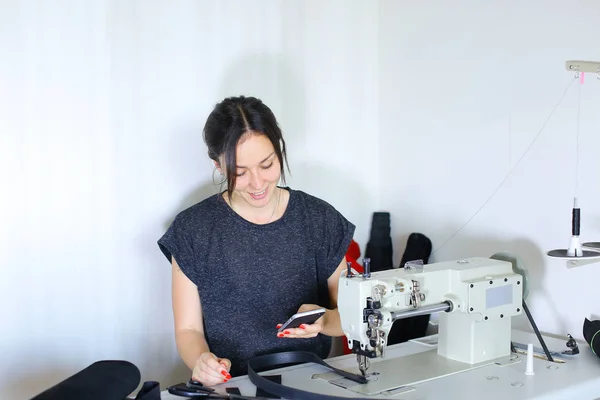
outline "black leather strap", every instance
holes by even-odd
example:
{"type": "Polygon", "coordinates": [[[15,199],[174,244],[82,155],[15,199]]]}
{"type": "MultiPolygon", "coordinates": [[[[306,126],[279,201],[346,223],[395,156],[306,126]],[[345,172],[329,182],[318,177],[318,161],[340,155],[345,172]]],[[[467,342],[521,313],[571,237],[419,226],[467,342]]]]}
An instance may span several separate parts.
{"type": "MultiPolygon", "coordinates": [[[[254,357],[248,361],[248,376],[251,382],[256,386],[268,392],[286,399],[294,400],[298,399],[303,400],[345,400],[349,398],[316,393],[285,386],[269,380],[258,374],[255,370],[271,369],[284,364],[316,363],[325,366],[343,377],[359,383],[367,383],[367,379],[360,375],[350,373],[330,366],[314,353],[297,351],[291,351],[258,356],[254,357]]],[[[361,400],[367,400],[366,398],[361,400]]]]}
{"type": "Polygon", "coordinates": [[[143,383],[142,387],[135,397],[135,400],[161,400],[160,385],[157,381],[147,381],[143,383]]]}

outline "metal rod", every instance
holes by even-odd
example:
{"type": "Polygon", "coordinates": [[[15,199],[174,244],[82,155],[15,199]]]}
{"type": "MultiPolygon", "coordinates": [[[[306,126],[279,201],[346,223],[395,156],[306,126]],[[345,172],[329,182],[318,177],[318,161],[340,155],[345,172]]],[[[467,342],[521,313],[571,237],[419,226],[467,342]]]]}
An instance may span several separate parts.
{"type": "Polygon", "coordinates": [[[522,305],[532,327],[541,345],[548,360],[548,361],[553,362],[553,358],[550,353],[542,336],[539,331],[539,330],[527,305],[526,304],[524,299],[523,298],[522,305]]]}
{"type": "Polygon", "coordinates": [[[450,310],[452,309],[452,304],[449,302],[444,302],[442,303],[436,304],[422,307],[411,310],[396,312],[390,312],[394,322],[395,321],[401,319],[417,316],[424,315],[450,310]]]}

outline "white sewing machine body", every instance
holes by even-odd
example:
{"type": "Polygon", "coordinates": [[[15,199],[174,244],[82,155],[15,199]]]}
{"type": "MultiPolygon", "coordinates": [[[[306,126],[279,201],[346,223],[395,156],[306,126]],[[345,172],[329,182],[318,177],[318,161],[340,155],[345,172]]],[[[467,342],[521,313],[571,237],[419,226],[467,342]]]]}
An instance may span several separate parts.
{"type": "Polygon", "coordinates": [[[343,273],[339,282],[338,305],[343,331],[347,338],[349,348],[358,355],[370,358],[383,357],[388,335],[394,320],[412,316],[439,312],[439,334],[438,355],[468,364],[475,364],[511,355],[511,317],[522,313],[522,276],[513,272],[512,263],[486,258],[470,258],[462,260],[427,264],[422,270],[401,268],[362,274],[343,273]]]}
{"type": "MultiPolygon", "coordinates": [[[[538,342],[534,334],[511,330],[511,317],[522,313],[522,275],[514,273],[510,262],[484,258],[469,259],[425,265],[423,270],[394,269],[365,275],[341,276],[339,284],[338,305],[343,329],[353,351],[361,357],[368,358],[388,356],[374,361],[371,373],[364,384],[348,381],[323,366],[311,363],[282,367],[268,374],[280,374],[284,385],[321,394],[345,397],[391,398],[401,394],[405,400],[461,399],[487,399],[550,400],[571,398],[596,400],[600,394],[600,365],[596,356],[588,347],[579,355],[558,359],[556,351],[565,347],[565,341],[549,337],[544,338],[556,356],[554,363],[541,356],[533,359],[535,375],[527,374],[523,355],[510,352],[511,339],[518,346],[538,342]],[[394,319],[439,311],[439,326],[436,344],[414,341],[392,345],[385,352],[386,340],[394,319]]],[[[244,376],[219,385],[220,389],[236,386],[243,395],[254,396],[257,388],[244,376]]],[[[356,363],[350,354],[327,360],[330,365],[356,374],[356,363]]],[[[163,398],[175,400],[175,396],[163,393],[163,398]]]]}

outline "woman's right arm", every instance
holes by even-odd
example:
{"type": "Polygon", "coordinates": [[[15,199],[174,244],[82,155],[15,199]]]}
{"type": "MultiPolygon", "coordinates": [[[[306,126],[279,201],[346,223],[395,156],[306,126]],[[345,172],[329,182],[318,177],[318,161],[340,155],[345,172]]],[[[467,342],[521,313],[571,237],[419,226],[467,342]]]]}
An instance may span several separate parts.
{"type": "Polygon", "coordinates": [[[172,300],[175,330],[175,338],[178,351],[183,361],[192,372],[192,378],[201,382],[206,385],[213,385],[230,379],[229,370],[231,364],[229,360],[218,358],[211,353],[205,338],[202,320],[202,309],[197,287],[181,270],[173,256],[172,261],[172,300]]]}

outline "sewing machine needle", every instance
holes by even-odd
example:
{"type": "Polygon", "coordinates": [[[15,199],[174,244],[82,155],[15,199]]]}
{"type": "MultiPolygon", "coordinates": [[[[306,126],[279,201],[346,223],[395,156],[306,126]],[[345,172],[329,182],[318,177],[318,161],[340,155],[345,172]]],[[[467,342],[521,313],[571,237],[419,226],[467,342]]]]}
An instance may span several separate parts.
{"type": "Polygon", "coordinates": [[[367,362],[366,356],[358,354],[357,355],[357,360],[359,368],[360,373],[365,377],[366,376],[367,362]]]}

